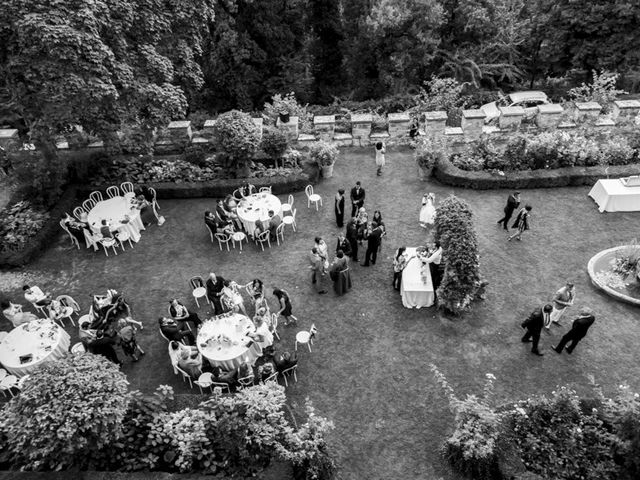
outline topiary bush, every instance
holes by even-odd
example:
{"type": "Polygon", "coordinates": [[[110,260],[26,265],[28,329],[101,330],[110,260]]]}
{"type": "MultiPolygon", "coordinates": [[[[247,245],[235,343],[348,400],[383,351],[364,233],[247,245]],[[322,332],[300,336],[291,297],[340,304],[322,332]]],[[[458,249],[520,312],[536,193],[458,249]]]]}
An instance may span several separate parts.
{"type": "Polygon", "coordinates": [[[441,244],[445,266],[443,279],[437,291],[438,307],[446,311],[457,315],[469,309],[472,301],[476,298],[481,282],[479,270],[479,258],[478,243],[472,219],[473,215],[468,204],[453,195],[444,200],[438,205],[435,223],[435,240],[441,244]]]}
{"type": "Polygon", "coordinates": [[[260,144],[260,135],[259,128],[253,121],[250,115],[236,110],[232,110],[222,114],[218,117],[213,129],[213,139],[217,146],[218,151],[224,152],[230,158],[232,163],[236,168],[238,175],[242,177],[248,176],[248,163],[257,151],[260,144]]]}
{"type": "Polygon", "coordinates": [[[338,147],[333,143],[322,140],[315,142],[310,146],[309,154],[312,161],[316,162],[319,167],[325,166],[329,166],[334,164],[338,155],[339,151],[338,147]]]}
{"type": "Polygon", "coordinates": [[[25,470],[61,470],[75,466],[84,467],[88,464],[94,452],[110,447],[121,437],[121,426],[128,404],[126,377],[117,366],[103,357],[86,353],[82,355],[71,355],[56,362],[44,364],[30,376],[19,395],[11,399],[4,409],[0,421],[0,431],[6,442],[5,447],[11,462],[25,470]]]}
{"type": "Polygon", "coordinates": [[[278,160],[282,158],[289,145],[286,135],[279,129],[272,126],[268,126],[263,130],[261,144],[261,149],[272,159],[278,160]]]}

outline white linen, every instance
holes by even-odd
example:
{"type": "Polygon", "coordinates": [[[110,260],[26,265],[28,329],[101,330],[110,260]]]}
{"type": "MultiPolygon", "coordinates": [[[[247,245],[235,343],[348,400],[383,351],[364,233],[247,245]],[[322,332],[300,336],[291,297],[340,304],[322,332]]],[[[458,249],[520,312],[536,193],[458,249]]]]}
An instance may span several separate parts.
{"type": "Polygon", "coordinates": [[[101,223],[103,219],[109,220],[112,230],[128,233],[133,241],[138,242],[140,238],[140,231],[145,229],[140,217],[140,210],[132,206],[133,193],[127,193],[124,197],[118,196],[99,202],[94,206],[88,214],[88,222],[91,228],[94,233],[100,233],[101,223]],[[122,223],[126,215],[129,219],[128,223],[122,223]]]}
{"type": "MultiPolygon", "coordinates": [[[[408,308],[419,308],[432,306],[435,298],[430,272],[427,264],[424,268],[421,260],[417,258],[412,258],[407,264],[402,274],[401,288],[400,292],[402,297],[403,305],[408,308]],[[423,280],[423,271],[426,280],[423,280]]],[[[416,254],[416,248],[408,247],[406,250],[406,255],[411,256],[416,254]]]]}
{"type": "Polygon", "coordinates": [[[67,355],[70,343],[70,337],[62,328],[49,319],[40,319],[19,326],[11,331],[0,344],[0,362],[8,372],[18,377],[32,373],[42,364],[60,359],[67,355]],[[34,357],[27,363],[21,364],[19,357],[29,355],[34,357]]]}
{"type": "Polygon", "coordinates": [[[282,205],[279,199],[275,196],[267,192],[263,192],[254,194],[243,199],[239,202],[236,213],[242,222],[246,232],[252,235],[256,228],[255,224],[257,220],[265,221],[265,227],[269,219],[268,212],[271,210],[282,218],[282,205]]]}
{"type": "Polygon", "coordinates": [[[249,362],[252,366],[261,353],[260,347],[254,342],[251,347],[245,347],[248,343],[254,341],[246,334],[255,332],[255,326],[249,318],[239,313],[231,313],[224,316],[218,316],[203,322],[198,333],[196,344],[201,354],[214,366],[218,366],[224,370],[229,371],[239,367],[242,363],[249,362]]]}
{"type": "Polygon", "coordinates": [[[618,179],[600,179],[592,188],[588,195],[597,203],[600,212],[636,211],[640,211],[640,186],[626,186],[618,179]]]}

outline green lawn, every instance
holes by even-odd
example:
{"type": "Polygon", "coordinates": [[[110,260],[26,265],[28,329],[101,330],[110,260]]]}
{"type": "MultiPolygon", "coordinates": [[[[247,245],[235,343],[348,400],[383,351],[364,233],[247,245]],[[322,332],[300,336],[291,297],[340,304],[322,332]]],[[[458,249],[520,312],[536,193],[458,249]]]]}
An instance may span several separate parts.
{"type": "MultiPolygon", "coordinates": [[[[591,286],[585,267],[590,257],[599,251],[637,237],[640,213],[599,214],[585,187],[523,191],[523,202],[533,204],[532,230],[523,234],[523,241],[507,243],[505,233],[495,223],[500,216],[508,192],[459,190],[417,179],[411,151],[388,149],[385,175],[376,178],[372,149],[344,149],[335,167],[335,176],[315,187],[325,200],[321,211],[307,210],[304,193],[295,194],[299,232],[287,233],[285,245],[263,252],[251,245],[240,251],[222,252],[211,243],[201,220],[203,211],[214,206],[214,199],[159,201],[167,221],[162,227],[151,226],[134,249],[116,257],[71,248],[61,235],[42,257],[21,272],[0,272],[0,289],[20,301],[22,281],[32,282],[53,293],[73,295],[86,310],[90,295],[112,288],[122,291],[131,303],[135,317],[148,325],[138,339],[149,354],[139,363],[124,365],[132,387],[147,391],[164,382],[185,393],[183,383],[173,375],[166,352],[166,345],[157,332],[156,318],[166,312],[168,299],[178,295],[194,306],[187,283],[189,276],[213,271],[244,284],[254,277],[262,278],[270,289],[277,285],[290,291],[299,327],[281,327],[279,349],[293,349],[294,332],[315,323],[320,331],[313,352],[300,351],[299,382],[287,390],[293,405],[300,405],[306,396],[314,402],[319,413],[335,421],[336,428],[329,438],[344,479],[391,479],[456,478],[442,461],[437,450],[451,430],[452,416],[427,367],[434,362],[461,393],[478,392],[487,371],[497,375],[497,401],[506,401],[553,390],[557,384],[571,383],[581,392],[588,392],[588,373],[608,389],[627,381],[637,390],[640,386],[637,346],[640,341],[640,310],[613,300],[591,286]],[[391,288],[391,256],[398,245],[416,246],[425,242],[426,232],[417,225],[421,195],[432,190],[440,200],[453,192],[468,202],[473,209],[480,246],[482,275],[489,281],[486,301],[477,304],[465,318],[447,319],[432,309],[415,311],[404,309],[399,295],[391,288]],[[333,217],[333,196],[339,187],[348,189],[359,179],[367,191],[366,208],[381,209],[388,231],[378,263],[371,268],[353,267],[353,291],[341,298],[313,293],[307,272],[306,254],[317,235],[323,236],[333,251],[337,230],[333,217]],[[545,357],[535,357],[521,341],[519,324],[532,308],[545,301],[570,277],[578,288],[576,306],[588,304],[596,312],[596,324],[572,356],[556,354],[548,348],[561,337],[564,328],[554,328],[550,337],[543,333],[541,344],[545,357]]],[[[575,307],[564,318],[565,326],[573,318],[575,307]]]]}

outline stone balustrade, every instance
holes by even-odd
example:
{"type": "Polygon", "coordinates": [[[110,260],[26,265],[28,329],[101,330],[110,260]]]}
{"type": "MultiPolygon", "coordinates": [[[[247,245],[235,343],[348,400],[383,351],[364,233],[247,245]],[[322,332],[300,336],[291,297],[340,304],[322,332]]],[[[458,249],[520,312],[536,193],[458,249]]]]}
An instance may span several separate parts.
{"type": "Polygon", "coordinates": [[[325,115],[321,116],[314,116],[313,120],[314,128],[315,133],[323,140],[332,140],[334,136],[335,128],[335,115],[325,115]]]}
{"type": "Polygon", "coordinates": [[[523,118],[525,114],[524,108],[518,106],[516,107],[499,107],[500,112],[500,116],[498,119],[498,125],[501,131],[515,131],[519,129],[523,118]]]}
{"type": "Polygon", "coordinates": [[[183,121],[173,121],[169,123],[168,128],[169,135],[171,139],[178,140],[191,140],[193,136],[191,129],[191,122],[185,120],[183,121]]]}
{"type": "Polygon", "coordinates": [[[462,116],[461,127],[467,140],[474,140],[480,137],[483,132],[484,122],[486,115],[481,109],[476,109],[462,110],[462,116]]]}
{"type": "Polygon", "coordinates": [[[424,131],[426,136],[430,138],[437,138],[445,135],[446,123],[448,116],[446,111],[433,111],[429,112],[424,112],[424,131]]]}
{"type": "Polygon", "coordinates": [[[558,104],[545,104],[537,106],[538,112],[535,121],[539,129],[553,129],[558,127],[561,122],[564,111],[563,107],[558,104]]]}
{"type": "Polygon", "coordinates": [[[637,116],[640,112],[640,101],[636,100],[618,100],[613,102],[612,120],[617,124],[622,125],[628,125],[626,124],[635,125],[637,116]]]}
{"type": "Polygon", "coordinates": [[[388,121],[388,129],[389,137],[393,138],[404,137],[408,136],[410,125],[411,120],[410,116],[406,113],[389,113],[387,117],[388,121]]]}
{"type": "Polygon", "coordinates": [[[599,103],[595,102],[575,102],[574,121],[577,123],[594,123],[598,118],[602,109],[602,107],[599,103]]]}

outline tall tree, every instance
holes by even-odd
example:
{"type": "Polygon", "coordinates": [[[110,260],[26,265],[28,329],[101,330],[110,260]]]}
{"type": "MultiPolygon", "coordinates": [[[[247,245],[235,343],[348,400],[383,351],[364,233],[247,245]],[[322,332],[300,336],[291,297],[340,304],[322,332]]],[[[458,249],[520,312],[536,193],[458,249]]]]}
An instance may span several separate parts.
{"type": "Polygon", "coordinates": [[[312,30],[314,36],[310,48],[310,52],[313,59],[313,68],[315,101],[319,103],[326,103],[331,101],[333,96],[343,92],[343,56],[341,46],[343,38],[343,29],[340,2],[333,0],[310,0],[310,7],[309,26],[312,30]]]}

